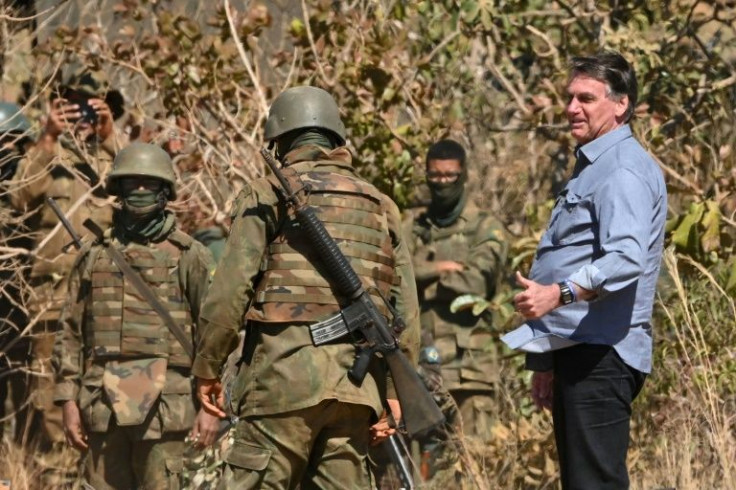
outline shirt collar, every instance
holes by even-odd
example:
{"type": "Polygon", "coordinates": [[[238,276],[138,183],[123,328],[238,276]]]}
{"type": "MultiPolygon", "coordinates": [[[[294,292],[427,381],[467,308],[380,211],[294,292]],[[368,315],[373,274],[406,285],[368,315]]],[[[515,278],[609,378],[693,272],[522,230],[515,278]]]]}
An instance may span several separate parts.
{"type": "Polygon", "coordinates": [[[337,165],[343,164],[343,165],[351,168],[352,156],[348,149],[344,146],[333,149],[326,148],[312,144],[308,144],[292,150],[285,155],[284,161],[290,165],[304,161],[327,160],[334,162],[337,165]]]}
{"type": "Polygon", "coordinates": [[[581,153],[586,158],[588,162],[593,163],[606,151],[618,143],[632,136],[630,125],[626,124],[593,140],[586,144],[577,147],[575,153],[579,158],[581,153]]]}

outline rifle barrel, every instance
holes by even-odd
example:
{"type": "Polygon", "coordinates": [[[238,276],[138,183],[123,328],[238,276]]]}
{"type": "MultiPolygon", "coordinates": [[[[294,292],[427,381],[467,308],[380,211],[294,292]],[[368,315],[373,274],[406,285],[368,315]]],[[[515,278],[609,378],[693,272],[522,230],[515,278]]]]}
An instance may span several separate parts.
{"type": "Polygon", "coordinates": [[[58,203],[51,197],[47,197],[46,200],[47,204],[51,207],[52,211],[56,214],[60,221],[71,237],[76,248],[81,250],[82,244],[81,239],[58,205],[58,203]]]}

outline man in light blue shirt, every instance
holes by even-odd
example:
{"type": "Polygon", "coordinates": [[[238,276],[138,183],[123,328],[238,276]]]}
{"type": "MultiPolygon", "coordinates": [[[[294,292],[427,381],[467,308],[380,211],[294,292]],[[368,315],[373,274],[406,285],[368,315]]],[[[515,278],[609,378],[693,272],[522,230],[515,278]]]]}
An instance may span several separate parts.
{"type": "Polygon", "coordinates": [[[527,367],[535,371],[532,381],[532,398],[539,407],[552,408],[563,489],[621,489],[629,486],[626,464],[631,406],[651,368],[652,341],[650,320],[662,252],[667,203],[665,183],[659,167],[634,138],[628,125],[637,100],[637,82],[632,68],[619,53],[606,52],[590,57],[572,58],[566,112],[572,135],[578,143],[575,168],[567,186],[558,196],[548,227],[539,244],[528,280],[517,273],[517,282],[525,289],[515,297],[516,308],[528,321],[502,338],[510,347],[527,351],[527,367]]]}

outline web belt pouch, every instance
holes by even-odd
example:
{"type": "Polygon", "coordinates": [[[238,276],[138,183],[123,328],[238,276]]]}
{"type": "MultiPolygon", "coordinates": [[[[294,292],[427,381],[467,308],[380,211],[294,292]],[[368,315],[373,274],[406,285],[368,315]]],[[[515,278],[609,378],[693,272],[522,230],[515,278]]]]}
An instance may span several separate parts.
{"type": "Polygon", "coordinates": [[[313,324],[309,326],[310,331],[313,343],[316,346],[326,344],[342,337],[347,334],[349,331],[341,311],[336,314],[322,321],[313,324]]]}

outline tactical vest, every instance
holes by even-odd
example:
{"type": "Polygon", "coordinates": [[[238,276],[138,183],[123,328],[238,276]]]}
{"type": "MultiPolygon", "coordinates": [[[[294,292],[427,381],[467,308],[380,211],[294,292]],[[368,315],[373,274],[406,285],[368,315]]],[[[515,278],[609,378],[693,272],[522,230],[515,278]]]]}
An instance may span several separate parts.
{"type": "MultiPolygon", "coordinates": [[[[164,322],[152,307],[124,277],[122,273],[100,246],[91,249],[97,252],[89,257],[91,262],[89,275],[91,285],[90,304],[86,310],[85,334],[92,358],[102,360],[142,358],[153,357],[168,358],[168,364],[172,366],[191,367],[191,360],[164,322]]],[[[165,241],[152,246],[130,243],[121,250],[127,261],[145,280],[174,319],[191,338],[192,332],[192,321],[190,309],[179,283],[179,261],[182,251],[191,247],[192,239],[180,231],[173,231],[165,241]]]]}
{"type": "Polygon", "coordinates": [[[422,215],[415,223],[413,232],[419,239],[418,247],[434,247],[433,261],[452,260],[462,261],[466,259],[470,251],[471,246],[477,238],[477,228],[479,221],[479,213],[473,209],[465,211],[464,219],[459,219],[449,226],[441,228],[432,227],[426,214],[422,215]],[[452,237],[457,237],[453,241],[452,237]]]}
{"type": "MultiPolygon", "coordinates": [[[[354,177],[330,172],[309,171],[300,174],[302,181],[310,186],[308,202],[350,263],[366,288],[377,288],[386,298],[395,279],[393,247],[381,194],[373,186],[354,177]]],[[[253,307],[261,311],[256,314],[252,308],[246,318],[267,322],[320,321],[337,312],[347,304],[347,299],[332,287],[311,243],[294,216],[290,215],[277,236],[269,245],[261,265],[262,275],[256,290],[253,307]]],[[[388,316],[388,312],[378,294],[373,291],[374,300],[383,314],[388,316]]]]}

